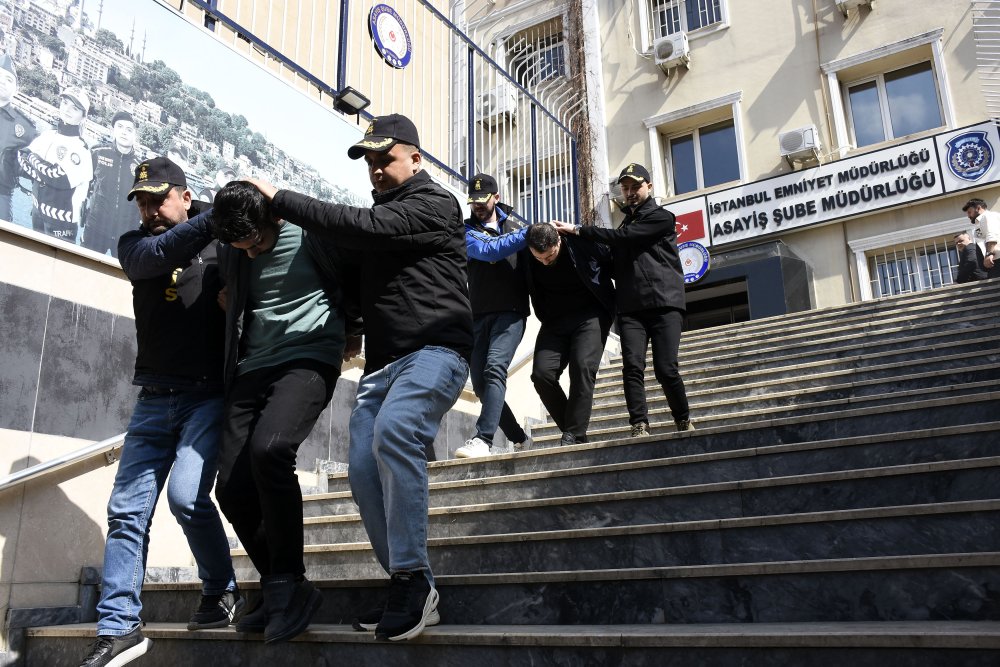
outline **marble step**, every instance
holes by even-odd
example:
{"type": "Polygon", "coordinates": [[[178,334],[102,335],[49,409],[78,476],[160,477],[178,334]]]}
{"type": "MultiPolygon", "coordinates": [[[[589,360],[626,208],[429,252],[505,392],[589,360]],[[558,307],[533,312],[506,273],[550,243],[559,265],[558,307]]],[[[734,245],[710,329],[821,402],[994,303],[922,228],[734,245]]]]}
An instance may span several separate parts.
{"type": "MultiPolygon", "coordinates": [[[[840,446],[861,446],[895,440],[900,442],[923,438],[949,437],[967,430],[971,433],[1000,431],[993,419],[1000,413],[1000,391],[967,396],[957,396],[912,404],[902,403],[882,408],[852,409],[820,416],[809,422],[793,419],[779,420],[762,424],[704,428],[688,433],[676,433],[671,427],[646,438],[628,438],[628,431],[606,440],[566,447],[537,447],[524,452],[500,454],[482,458],[439,461],[427,464],[430,483],[493,477],[660,459],[667,457],[698,456],[715,452],[752,452],[754,448],[801,445],[821,449],[840,446]]],[[[328,475],[329,490],[348,491],[347,473],[341,472],[328,475]]],[[[325,495],[311,495],[304,498],[305,516],[314,516],[325,495]]]]}
{"type": "MultiPolygon", "coordinates": [[[[987,380],[916,389],[892,390],[872,395],[821,400],[807,400],[799,403],[759,408],[753,407],[745,408],[743,403],[735,401],[716,409],[692,410],[691,417],[699,429],[729,426],[760,424],[781,420],[793,420],[812,421],[852,409],[888,410],[895,405],[917,402],[966,398],[987,391],[997,386],[997,380],[992,378],[987,380]]],[[[590,441],[597,441],[620,436],[629,432],[628,416],[623,404],[616,413],[610,414],[599,414],[592,417],[587,432],[590,441]]],[[[533,446],[558,445],[561,435],[554,423],[544,422],[532,427],[533,446]]],[[[649,424],[654,433],[666,434],[675,429],[672,419],[665,410],[651,412],[649,424]]],[[[901,428],[911,428],[915,425],[901,425],[901,428]]]]}
{"type": "MultiPolygon", "coordinates": [[[[783,336],[773,340],[750,346],[736,342],[707,349],[681,347],[680,365],[689,372],[702,369],[723,368],[739,363],[754,363],[761,359],[777,361],[786,358],[848,354],[853,350],[876,352],[902,347],[910,347],[927,342],[946,340],[950,337],[969,337],[995,331],[997,323],[983,318],[980,310],[960,317],[907,320],[893,326],[887,325],[876,333],[866,328],[850,328],[840,333],[825,332],[821,335],[812,332],[800,337],[783,336]]],[[[621,356],[614,356],[607,368],[621,368],[621,356]]],[[[647,364],[652,362],[651,348],[647,348],[647,364]]]]}
{"type": "MultiPolygon", "coordinates": [[[[882,353],[864,353],[841,357],[825,357],[811,361],[789,360],[795,363],[774,366],[763,364],[736,365],[711,372],[682,373],[686,388],[693,392],[719,388],[781,384],[784,388],[809,382],[806,386],[821,386],[826,379],[846,375],[862,379],[893,376],[895,370],[926,365],[930,369],[949,363],[956,363],[962,365],[991,364],[1000,370],[1000,336],[995,333],[990,337],[978,337],[970,339],[950,339],[944,342],[882,353]]],[[[621,394],[622,388],[622,377],[619,369],[599,377],[595,382],[595,400],[608,392],[621,394]]],[[[646,386],[657,386],[652,369],[647,367],[646,386]]]]}
{"type": "MultiPolygon", "coordinates": [[[[679,363],[684,377],[692,379],[749,371],[759,368],[777,368],[844,358],[863,356],[873,358],[903,354],[909,349],[918,354],[948,346],[952,347],[965,345],[969,349],[975,349],[977,353],[1000,347],[1000,322],[983,322],[980,315],[974,321],[941,325],[946,328],[941,331],[920,331],[908,330],[897,336],[869,337],[855,333],[842,337],[811,337],[809,342],[770,346],[765,348],[747,348],[736,346],[715,349],[704,359],[691,360],[681,357],[679,363]]],[[[621,377],[622,366],[621,357],[612,357],[611,361],[599,369],[596,380],[598,385],[616,381],[621,377]]],[[[646,356],[648,377],[652,378],[652,354],[649,350],[646,356]]]]}
{"type": "MultiPolygon", "coordinates": [[[[897,556],[811,561],[759,562],[736,564],[469,575],[439,575],[434,578],[441,597],[439,608],[443,624],[457,623],[479,625],[614,624],[917,621],[930,618],[985,621],[1000,618],[1000,552],[897,556]]],[[[383,598],[388,576],[369,579],[312,579],[324,594],[324,603],[314,620],[318,623],[348,624],[355,614],[383,598]]],[[[143,593],[143,618],[149,623],[185,620],[198,602],[200,583],[183,584],[146,584],[143,593]]],[[[252,592],[260,585],[254,580],[241,582],[241,587],[252,592]]]]}
{"type": "MultiPolygon", "coordinates": [[[[901,391],[925,389],[1000,380],[1000,364],[962,354],[953,358],[930,360],[916,360],[887,365],[870,372],[845,370],[825,374],[804,376],[800,380],[779,383],[765,382],[730,387],[696,388],[686,391],[691,412],[700,416],[726,413],[735,405],[752,403],[755,409],[786,407],[801,403],[846,398],[858,398],[901,391]]],[[[620,414],[628,414],[621,389],[595,395],[592,417],[620,414]]],[[[663,389],[655,382],[646,384],[646,401],[648,411],[666,411],[667,403],[663,389]]]]}
{"type": "MultiPolygon", "coordinates": [[[[994,484],[997,468],[974,460],[801,475],[678,485],[597,493],[431,507],[429,514],[429,536],[433,538],[644,525],[662,523],[715,520],[910,505],[990,500],[999,496],[994,484]]],[[[307,544],[333,544],[368,541],[351,501],[344,499],[328,515],[305,518],[305,535],[307,544]]]]}
{"type": "MultiPolygon", "coordinates": [[[[428,544],[431,566],[436,574],[476,574],[565,570],[618,569],[793,560],[814,560],[959,552],[1000,551],[1000,499],[897,506],[694,521],[594,527],[512,533],[430,538],[428,544]]],[[[312,578],[377,577],[382,571],[366,541],[306,545],[305,565],[312,578]]],[[[233,557],[238,579],[252,578],[254,570],[243,552],[236,550],[233,557]]],[[[999,467],[990,471],[995,480],[999,467]]]]}
{"type": "Polygon", "coordinates": [[[943,315],[971,304],[981,304],[985,301],[995,303],[1000,287],[1000,281],[989,281],[973,286],[952,286],[918,295],[901,296],[798,312],[693,331],[685,333],[683,340],[691,344],[721,347],[734,340],[756,337],[762,338],[792,331],[811,328],[824,333],[828,328],[845,324],[856,325],[861,322],[911,315],[932,316],[936,313],[943,315]]]}
{"type": "MultiPolygon", "coordinates": [[[[576,666],[627,665],[638,667],[676,667],[682,665],[716,667],[749,664],[765,667],[809,664],[813,667],[839,667],[849,661],[853,667],[884,667],[889,664],[916,667],[947,664],[955,666],[994,665],[1000,642],[1000,622],[938,621],[887,622],[642,624],[573,626],[563,625],[441,625],[427,629],[415,640],[399,643],[376,642],[370,633],[355,633],[349,625],[313,624],[305,635],[289,644],[264,645],[258,637],[242,635],[229,628],[188,633],[183,623],[150,623],[143,629],[154,645],[141,664],[184,665],[329,665],[333,654],[339,664],[379,664],[406,667],[471,664],[492,665],[576,666]]],[[[77,664],[97,628],[94,624],[33,628],[28,633],[28,667],[77,664]]]]}
{"type": "MultiPolygon", "coordinates": [[[[432,535],[472,534],[469,530],[515,532],[548,529],[717,518],[755,514],[781,514],[786,495],[800,493],[802,497],[788,505],[787,511],[817,511],[825,509],[884,505],[992,497],[990,486],[968,486],[973,479],[989,478],[989,472],[962,473],[970,468],[991,467],[1000,449],[991,431],[951,437],[944,436],[819,449],[812,443],[727,451],[562,470],[551,470],[465,480],[432,482],[430,489],[432,535]],[[928,494],[925,499],[906,488],[904,479],[918,474],[928,494]],[[956,474],[970,480],[939,495],[941,484],[957,485],[956,474]],[[628,506],[628,513],[619,515],[612,509],[617,502],[628,506]],[[828,498],[803,488],[818,483],[828,498]],[[886,489],[873,495],[874,479],[881,479],[886,489]],[[741,498],[759,493],[773,495],[775,500],[741,498]],[[647,509],[640,506],[644,498],[653,503],[647,509]],[[834,494],[832,486],[844,486],[834,494]],[[961,497],[949,495],[961,491],[961,497]]],[[[358,512],[347,490],[308,498],[307,525],[337,522],[358,512]]],[[[320,538],[307,541],[331,542],[340,540],[320,538]]]]}

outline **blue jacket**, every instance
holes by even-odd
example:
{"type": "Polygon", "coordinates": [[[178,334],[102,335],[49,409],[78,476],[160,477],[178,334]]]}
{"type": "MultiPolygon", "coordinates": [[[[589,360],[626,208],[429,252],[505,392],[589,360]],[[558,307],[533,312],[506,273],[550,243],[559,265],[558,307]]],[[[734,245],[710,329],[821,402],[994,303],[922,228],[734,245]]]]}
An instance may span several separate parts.
{"type": "Polygon", "coordinates": [[[515,312],[526,318],[529,313],[526,267],[531,258],[526,251],[528,226],[518,228],[513,217],[509,215],[512,210],[508,205],[497,203],[497,215],[502,233],[483,226],[473,215],[465,221],[465,240],[468,259],[468,277],[471,305],[474,318],[498,312],[515,312]]]}

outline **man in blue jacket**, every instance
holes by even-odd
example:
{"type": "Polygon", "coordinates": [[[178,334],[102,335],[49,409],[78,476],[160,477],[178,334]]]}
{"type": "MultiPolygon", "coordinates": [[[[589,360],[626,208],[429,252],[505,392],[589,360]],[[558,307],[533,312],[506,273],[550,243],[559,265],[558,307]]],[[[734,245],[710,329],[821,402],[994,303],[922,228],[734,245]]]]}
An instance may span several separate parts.
{"type": "Polygon", "coordinates": [[[138,348],[133,383],[141,388],[126,436],[108,508],[109,527],[105,551],[101,595],[98,605],[97,639],[80,667],[123,665],[145,654],[152,642],[141,635],[141,594],[150,524],[158,496],[166,484],[170,509],[180,524],[197,563],[202,585],[202,598],[188,624],[188,630],[222,627],[237,619],[245,605],[235,581],[227,537],[211,495],[222,427],[224,314],[216,302],[221,285],[207,213],[188,218],[200,208],[192,201],[183,172],[165,157],[139,163],[128,199],[136,198],[141,226],[123,235],[117,245],[121,264],[132,285],[138,348]]]}
{"type": "Polygon", "coordinates": [[[529,313],[527,283],[525,273],[529,258],[525,252],[527,228],[518,225],[509,206],[500,202],[498,183],[491,175],[479,173],[470,180],[468,198],[472,214],[465,222],[465,237],[468,260],[468,279],[473,318],[474,343],[470,370],[473,388],[481,403],[481,412],[476,425],[476,434],[455,452],[461,458],[489,456],[497,428],[501,429],[515,450],[523,450],[527,437],[505,400],[508,368],[524,333],[526,319],[529,313]]]}
{"type": "Polygon", "coordinates": [[[540,223],[529,227],[528,246],[536,261],[529,262],[528,282],[534,310],[541,324],[536,343],[531,378],[541,401],[562,432],[562,446],[586,442],[592,407],[595,380],[614,315],[615,292],[611,278],[611,256],[606,246],[574,237],[562,237],[551,223],[540,223]],[[568,366],[570,386],[568,396],[559,384],[559,377],[568,366]]]}
{"type": "Polygon", "coordinates": [[[685,308],[683,273],[677,251],[674,214],[657,205],[652,195],[648,171],[641,165],[633,163],[624,168],[619,177],[625,202],[625,219],[619,228],[577,227],[563,223],[554,223],[560,232],[607,244],[613,249],[617,303],[622,351],[624,391],[630,418],[632,438],[650,434],[645,388],[646,351],[651,340],[655,376],[662,386],[678,432],[695,430],[690,418],[688,400],[678,365],[678,353],[685,308]]]}

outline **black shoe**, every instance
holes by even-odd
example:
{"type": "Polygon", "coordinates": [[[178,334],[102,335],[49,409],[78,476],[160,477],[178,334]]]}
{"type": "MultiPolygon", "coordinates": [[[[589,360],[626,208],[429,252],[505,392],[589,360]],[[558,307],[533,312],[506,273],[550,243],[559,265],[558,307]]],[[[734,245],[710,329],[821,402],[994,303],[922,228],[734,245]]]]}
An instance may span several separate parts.
{"type": "Polygon", "coordinates": [[[252,608],[245,613],[240,619],[235,628],[237,632],[244,633],[260,634],[264,633],[267,623],[267,616],[262,596],[260,597],[252,608]]]}
{"type": "Polygon", "coordinates": [[[117,637],[111,636],[99,636],[91,646],[90,651],[79,667],[119,667],[131,662],[145,654],[153,642],[142,635],[141,627],[137,627],[133,631],[125,635],[117,637]]]}
{"type": "Polygon", "coordinates": [[[569,432],[564,432],[561,437],[560,446],[574,445],[578,442],[575,435],[569,432]]]}
{"type": "Polygon", "coordinates": [[[246,607],[246,600],[237,587],[232,591],[227,591],[220,595],[202,595],[198,606],[188,622],[187,629],[192,630],[219,628],[224,627],[240,619],[246,607]]]}
{"type": "Polygon", "coordinates": [[[435,588],[431,586],[423,570],[417,570],[412,572],[402,571],[392,574],[388,599],[382,616],[375,630],[375,638],[381,640],[398,641],[413,638],[420,634],[427,624],[432,612],[436,611],[439,595],[435,588]]]}
{"type": "MultiPolygon", "coordinates": [[[[353,621],[352,626],[356,631],[374,631],[382,618],[386,607],[383,605],[359,614],[353,621]]],[[[437,610],[436,603],[434,607],[427,616],[424,625],[428,627],[436,625],[440,622],[440,616],[437,610]]]]}
{"type": "Polygon", "coordinates": [[[267,620],[265,631],[265,643],[281,642],[290,640],[305,631],[312,617],[322,603],[322,594],[306,579],[297,582],[295,575],[273,575],[262,578],[264,604],[267,620]]]}
{"type": "Polygon", "coordinates": [[[631,430],[630,437],[639,437],[646,436],[650,435],[649,427],[647,422],[640,422],[631,425],[631,430]]]}

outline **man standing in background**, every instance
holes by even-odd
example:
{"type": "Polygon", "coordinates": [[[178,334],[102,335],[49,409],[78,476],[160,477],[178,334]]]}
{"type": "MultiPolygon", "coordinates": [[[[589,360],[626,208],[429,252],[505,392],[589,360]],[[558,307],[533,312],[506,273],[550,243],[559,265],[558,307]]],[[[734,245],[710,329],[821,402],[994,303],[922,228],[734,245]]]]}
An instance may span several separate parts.
{"type": "Polygon", "coordinates": [[[465,234],[468,265],[470,299],[472,308],[474,340],[470,373],[474,390],[481,403],[481,411],[476,426],[476,434],[454,453],[459,458],[489,456],[497,428],[501,429],[515,450],[523,449],[527,437],[505,400],[508,369],[523,335],[529,310],[527,284],[525,274],[529,257],[523,251],[526,247],[527,227],[517,228],[510,207],[500,202],[499,188],[495,178],[486,174],[477,174],[470,181],[468,199],[472,214],[465,224],[465,234]]]}

